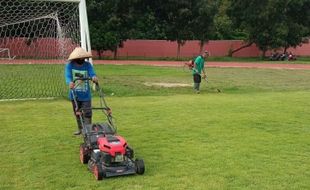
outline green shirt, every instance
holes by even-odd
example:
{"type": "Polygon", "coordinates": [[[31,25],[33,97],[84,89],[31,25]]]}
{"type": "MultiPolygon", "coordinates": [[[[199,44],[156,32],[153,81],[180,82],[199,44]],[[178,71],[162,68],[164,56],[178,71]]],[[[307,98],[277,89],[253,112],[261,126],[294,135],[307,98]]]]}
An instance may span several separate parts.
{"type": "Polygon", "coordinates": [[[195,65],[192,70],[192,74],[198,73],[201,74],[202,69],[203,71],[204,65],[204,61],[205,61],[203,57],[202,56],[198,56],[195,60],[194,63],[195,65]]]}

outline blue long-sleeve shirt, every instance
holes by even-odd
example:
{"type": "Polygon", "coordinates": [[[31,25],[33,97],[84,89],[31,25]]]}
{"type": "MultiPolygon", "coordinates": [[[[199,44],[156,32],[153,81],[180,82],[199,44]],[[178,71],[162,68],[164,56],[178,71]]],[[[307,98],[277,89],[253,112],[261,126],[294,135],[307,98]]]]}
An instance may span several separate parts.
{"type": "MultiPolygon", "coordinates": [[[[72,62],[67,63],[65,67],[65,76],[66,84],[69,85],[69,83],[74,81],[74,79],[79,78],[82,76],[86,78],[87,77],[92,77],[96,76],[93,67],[90,63],[86,61],[80,66],[71,61],[72,62]]],[[[79,101],[90,101],[91,99],[91,94],[89,81],[83,81],[82,83],[78,85],[75,89],[78,100],[79,101]]],[[[73,100],[73,96],[71,92],[69,90],[69,99],[72,100],[73,100]]],[[[78,82],[77,80],[76,83],[78,82]]]]}

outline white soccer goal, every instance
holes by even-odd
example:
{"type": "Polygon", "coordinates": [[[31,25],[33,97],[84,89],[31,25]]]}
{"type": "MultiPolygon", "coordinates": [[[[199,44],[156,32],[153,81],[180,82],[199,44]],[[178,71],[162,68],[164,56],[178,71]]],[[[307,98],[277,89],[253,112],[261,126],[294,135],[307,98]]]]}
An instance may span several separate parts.
{"type": "Polygon", "coordinates": [[[2,83],[0,86],[0,99],[15,98],[26,98],[58,96],[64,92],[63,79],[63,65],[74,48],[80,46],[88,51],[92,51],[90,46],[86,4],[85,0],[0,0],[0,79],[2,83]],[[12,68],[16,69],[18,67],[13,67],[6,71],[7,67],[3,64],[18,64],[23,68],[19,70],[12,70],[12,68]],[[12,83],[17,85],[21,84],[21,87],[12,85],[12,83]],[[25,65],[33,64],[29,68],[25,65]],[[60,65],[55,67],[54,62],[60,65]],[[36,79],[40,78],[40,82],[36,79]],[[23,81],[16,81],[19,79],[23,81]]]}
{"type": "Polygon", "coordinates": [[[88,25],[85,0],[0,0],[0,47],[4,51],[9,52],[11,56],[20,59],[64,59],[77,46],[81,46],[87,50],[91,50],[89,39],[88,25]]]}
{"type": "Polygon", "coordinates": [[[0,48],[0,59],[6,59],[11,60],[15,58],[17,56],[13,56],[12,58],[10,51],[10,49],[8,48],[0,48]]]}

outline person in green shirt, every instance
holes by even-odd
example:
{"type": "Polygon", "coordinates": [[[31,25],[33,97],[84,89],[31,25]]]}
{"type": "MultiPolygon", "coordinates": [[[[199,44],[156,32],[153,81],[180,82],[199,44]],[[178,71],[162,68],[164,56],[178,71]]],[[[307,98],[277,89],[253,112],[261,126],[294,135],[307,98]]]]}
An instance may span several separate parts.
{"type": "Polygon", "coordinates": [[[205,60],[208,56],[209,55],[208,51],[206,51],[201,55],[197,56],[194,62],[194,66],[192,70],[193,77],[194,83],[194,91],[195,89],[196,93],[200,93],[200,89],[201,77],[206,78],[206,73],[204,63],[205,65],[205,60]]]}

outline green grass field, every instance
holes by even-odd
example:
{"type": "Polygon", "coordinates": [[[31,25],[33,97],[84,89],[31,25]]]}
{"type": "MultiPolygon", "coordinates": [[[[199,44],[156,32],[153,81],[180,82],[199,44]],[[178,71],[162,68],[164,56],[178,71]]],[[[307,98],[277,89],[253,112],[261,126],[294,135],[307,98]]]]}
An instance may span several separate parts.
{"type": "MultiPolygon", "coordinates": [[[[212,68],[208,70],[209,84],[201,83],[201,94],[194,94],[191,87],[176,88],[148,87],[142,84],[146,82],[186,83],[191,84],[191,76],[178,68],[170,68],[139,66],[125,66],[97,65],[96,69],[107,96],[107,101],[112,108],[118,129],[118,133],[125,137],[134,149],[137,157],[145,159],[146,171],[144,175],[112,178],[97,182],[91,173],[79,161],[79,146],[83,139],[71,135],[76,130],[70,102],[62,98],[54,100],[28,101],[0,102],[0,149],[0,190],[19,189],[25,190],[44,189],[126,189],[130,190],[139,189],[247,189],[280,189],[310,189],[310,177],[310,71],[302,70],[235,69],[226,69],[212,68]],[[222,93],[217,93],[216,88],[221,89],[222,93]]],[[[30,69],[28,65],[11,67],[17,71],[30,69]]],[[[99,113],[94,113],[94,120],[101,120],[99,113]]],[[[16,81],[17,88],[24,88],[16,81]]],[[[33,91],[37,91],[37,85],[33,85],[33,91]]],[[[2,71],[9,68],[1,65],[2,71]]],[[[98,102],[96,96],[93,101],[98,102]]]]}

